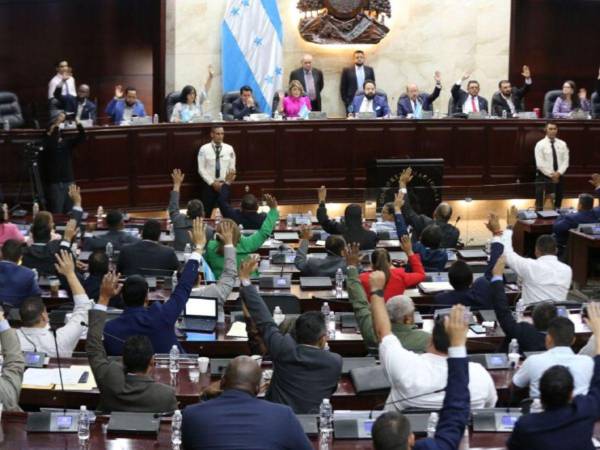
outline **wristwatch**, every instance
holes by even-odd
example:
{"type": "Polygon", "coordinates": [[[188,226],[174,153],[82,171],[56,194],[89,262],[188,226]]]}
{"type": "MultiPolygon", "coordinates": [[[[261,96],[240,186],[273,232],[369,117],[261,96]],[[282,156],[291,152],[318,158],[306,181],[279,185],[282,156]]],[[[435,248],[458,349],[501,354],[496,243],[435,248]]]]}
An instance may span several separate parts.
{"type": "Polygon", "coordinates": [[[384,298],[384,291],[382,289],[378,289],[378,290],[373,291],[372,290],[371,295],[375,295],[378,296],[382,298],[384,298]]]}

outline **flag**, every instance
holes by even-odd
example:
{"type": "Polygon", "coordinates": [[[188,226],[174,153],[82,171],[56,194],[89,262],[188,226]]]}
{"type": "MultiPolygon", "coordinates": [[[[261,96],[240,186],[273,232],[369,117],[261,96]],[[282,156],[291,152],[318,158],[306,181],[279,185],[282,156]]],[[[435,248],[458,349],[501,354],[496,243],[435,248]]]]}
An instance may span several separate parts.
{"type": "Polygon", "coordinates": [[[223,88],[224,92],[239,90],[245,84],[252,88],[255,99],[263,112],[271,115],[273,98],[276,92],[282,88],[283,64],[282,41],[282,24],[278,9],[276,0],[229,0],[227,6],[221,30],[222,38],[221,58],[222,62],[223,88]]]}

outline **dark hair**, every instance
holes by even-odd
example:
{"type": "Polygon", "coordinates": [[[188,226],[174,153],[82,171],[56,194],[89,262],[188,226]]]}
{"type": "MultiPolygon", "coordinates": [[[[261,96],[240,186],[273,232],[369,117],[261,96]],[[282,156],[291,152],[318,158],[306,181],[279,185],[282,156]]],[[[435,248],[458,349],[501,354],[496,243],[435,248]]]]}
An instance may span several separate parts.
{"type": "Polygon", "coordinates": [[[125,371],[129,373],[134,373],[145,372],[148,368],[154,353],[152,342],[147,336],[136,335],[126,339],[123,349],[123,356],[122,358],[125,371]]]}
{"type": "Polygon", "coordinates": [[[68,61],[64,59],[63,59],[56,61],[55,67],[59,67],[63,61],[64,62],[67,63],[67,67],[69,65],[68,61]]]}
{"type": "Polygon", "coordinates": [[[467,89],[471,84],[477,84],[479,87],[479,82],[476,80],[470,80],[467,85],[467,89]]]}
{"type": "Polygon", "coordinates": [[[532,314],[533,323],[536,329],[544,332],[548,330],[549,323],[555,318],[557,317],[557,308],[553,302],[543,302],[537,304],[534,308],[532,314]]]}
{"type": "Polygon", "coordinates": [[[325,319],[323,315],[320,311],[309,311],[300,315],[297,319],[295,325],[295,335],[297,343],[309,345],[316,345],[321,338],[326,334],[326,330],[325,319]]]}
{"type": "Polygon", "coordinates": [[[30,229],[34,242],[48,242],[51,237],[51,228],[46,218],[38,214],[34,219],[30,229]]]}
{"type": "Polygon", "coordinates": [[[258,203],[257,199],[253,194],[247,193],[242,196],[241,201],[241,209],[247,211],[257,211],[258,209],[258,203]]]}
{"type": "Polygon", "coordinates": [[[438,249],[440,246],[442,238],[442,232],[440,227],[436,225],[432,224],[427,226],[422,232],[420,238],[421,243],[426,247],[433,249],[438,249]]]}
{"type": "Polygon", "coordinates": [[[114,230],[121,226],[123,220],[123,216],[121,212],[117,210],[109,210],[106,216],[106,224],[109,230],[114,230]]]}
{"type": "Polygon", "coordinates": [[[359,54],[363,54],[364,56],[364,51],[359,49],[360,50],[355,50],[353,54],[354,55],[359,54]]]}
{"type": "Polygon", "coordinates": [[[121,293],[124,302],[127,307],[136,307],[143,306],[148,292],[148,285],[145,279],[140,275],[131,275],[124,282],[121,293]]]}
{"type": "Polygon", "coordinates": [[[23,243],[14,239],[8,239],[3,245],[1,250],[2,254],[2,259],[16,263],[22,258],[23,243]]]}
{"type": "Polygon", "coordinates": [[[394,215],[396,211],[395,212],[395,207],[393,202],[388,202],[384,204],[382,208],[382,213],[385,208],[388,212],[390,213],[388,214],[394,215]]]}
{"type": "Polygon", "coordinates": [[[581,205],[581,209],[585,211],[588,211],[593,209],[594,202],[594,198],[592,195],[585,193],[579,195],[579,204],[581,205]]]}
{"type": "Polygon", "coordinates": [[[502,84],[507,83],[511,84],[512,83],[508,80],[504,79],[505,80],[501,80],[498,84],[498,88],[501,89],[502,85],[502,84]]]}
{"type": "Polygon", "coordinates": [[[100,275],[102,276],[109,272],[109,260],[106,254],[103,250],[95,250],[90,256],[88,262],[90,275],[100,275]]]}
{"type": "Polygon", "coordinates": [[[142,239],[145,239],[158,242],[160,238],[161,232],[161,225],[157,220],[153,219],[149,219],[144,225],[142,231],[142,239]]]}
{"type": "Polygon", "coordinates": [[[401,413],[394,411],[389,411],[379,416],[373,425],[372,430],[372,434],[373,446],[375,450],[408,450],[408,440],[411,433],[411,426],[409,420],[401,413]]]}
{"type": "Polygon", "coordinates": [[[253,91],[251,87],[247,85],[243,85],[240,89],[240,95],[244,94],[242,93],[245,92],[250,92],[252,93],[253,91]]]}
{"type": "Polygon", "coordinates": [[[197,93],[196,89],[192,86],[191,85],[188,85],[184,86],[180,94],[180,98],[179,101],[184,104],[187,103],[187,97],[190,93],[194,93],[195,94],[197,100],[197,93]]]}
{"type": "Polygon", "coordinates": [[[346,245],[346,242],[343,236],[337,235],[331,235],[326,238],[325,244],[325,249],[334,254],[338,256],[342,256],[342,253],[346,245]]]}
{"type": "Polygon", "coordinates": [[[436,318],[432,331],[432,343],[434,348],[439,352],[443,353],[447,353],[450,345],[449,338],[446,332],[443,317],[445,317],[441,315],[436,318]]]}
{"type": "Polygon", "coordinates": [[[390,272],[391,258],[388,251],[384,248],[376,248],[371,254],[371,262],[373,271],[380,271],[384,272],[386,279],[386,285],[390,277],[390,272]]]}
{"type": "Polygon", "coordinates": [[[555,346],[565,346],[569,347],[572,345],[575,334],[575,328],[573,322],[567,318],[558,316],[551,320],[548,326],[548,333],[553,339],[555,346]]]}
{"type": "Polygon", "coordinates": [[[39,297],[30,297],[23,300],[19,309],[20,314],[23,327],[31,327],[36,325],[39,321],[43,313],[46,309],[43,300],[39,297]]]}
{"type": "Polygon", "coordinates": [[[540,378],[539,385],[540,396],[542,404],[546,410],[550,410],[560,408],[568,405],[570,401],[572,393],[574,389],[574,381],[572,375],[567,367],[559,365],[555,365],[547,369],[540,378]]]}
{"type": "MultiPolygon", "coordinates": [[[[577,94],[577,90],[576,83],[572,80],[567,80],[562,84],[569,84],[573,91],[573,92],[571,96],[571,106],[573,110],[579,108],[580,106],[580,102],[577,94]]],[[[565,94],[561,93],[560,97],[564,100],[566,99],[565,94]]]]}
{"type": "Polygon", "coordinates": [[[213,133],[217,130],[220,129],[224,129],[223,125],[216,125],[211,127],[210,132],[213,133]]]}
{"type": "Polygon", "coordinates": [[[351,229],[363,229],[362,220],[362,209],[360,205],[354,203],[349,205],[345,208],[344,215],[344,224],[346,228],[351,229]]]}
{"type": "Polygon", "coordinates": [[[447,203],[440,203],[436,208],[434,211],[434,219],[437,219],[447,223],[450,219],[452,215],[453,211],[451,206],[447,203]]]}
{"type": "Polygon", "coordinates": [[[133,91],[137,92],[137,89],[136,88],[132,86],[129,86],[125,88],[124,95],[126,96],[128,92],[133,91]]]}
{"type": "Polygon", "coordinates": [[[204,206],[201,200],[197,199],[191,199],[187,204],[187,211],[186,215],[188,219],[192,220],[199,217],[202,218],[205,213],[204,206]]]}
{"type": "Polygon", "coordinates": [[[363,82],[363,92],[367,84],[371,83],[375,88],[376,86],[376,84],[374,80],[368,79],[363,82]]]}
{"type": "Polygon", "coordinates": [[[555,238],[552,235],[546,234],[539,236],[536,241],[536,249],[543,255],[556,255],[557,251],[557,246],[555,238]]]}
{"type": "Polygon", "coordinates": [[[456,291],[461,290],[468,289],[472,285],[473,281],[473,273],[471,267],[466,262],[458,260],[452,264],[448,271],[448,275],[449,281],[452,286],[456,291]]]}
{"type": "Polygon", "coordinates": [[[557,123],[553,121],[550,121],[545,124],[545,129],[546,129],[551,125],[556,126],[554,127],[558,127],[557,123]]]}

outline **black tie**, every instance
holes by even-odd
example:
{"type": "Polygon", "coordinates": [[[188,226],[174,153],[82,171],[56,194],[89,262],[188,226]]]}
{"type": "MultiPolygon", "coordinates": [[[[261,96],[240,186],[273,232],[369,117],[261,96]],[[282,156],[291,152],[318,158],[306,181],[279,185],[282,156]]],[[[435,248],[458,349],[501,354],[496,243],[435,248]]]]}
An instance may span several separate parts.
{"type": "Polygon", "coordinates": [[[553,170],[556,172],[558,170],[558,166],[557,153],[555,147],[554,141],[551,141],[552,152],[553,162],[553,170]]]}
{"type": "Polygon", "coordinates": [[[216,145],[215,148],[216,159],[215,168],[215,178],[220,178],[220,170],[221,168],[220,159],[221,145],[216,145]]]}

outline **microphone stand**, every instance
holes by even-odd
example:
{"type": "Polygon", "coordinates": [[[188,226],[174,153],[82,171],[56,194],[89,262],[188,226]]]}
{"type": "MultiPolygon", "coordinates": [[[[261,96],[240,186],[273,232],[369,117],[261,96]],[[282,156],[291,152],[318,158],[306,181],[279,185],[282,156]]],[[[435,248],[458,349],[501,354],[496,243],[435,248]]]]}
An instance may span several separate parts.
{"type": "Polygon", "coordinates": [[[57,324],[52,324],[50,326],[53,336],[55,345],[57,362],[62,395],[63,395],[63,413],[65,416],[67,411],[65,393],[62,372],[61,362],[59,352],[57,341],[57,324]]]}

